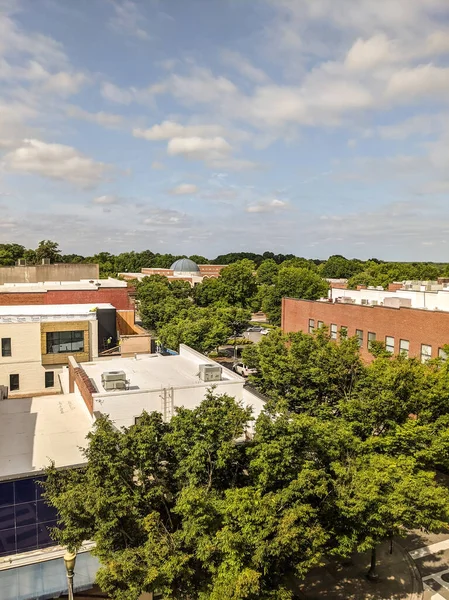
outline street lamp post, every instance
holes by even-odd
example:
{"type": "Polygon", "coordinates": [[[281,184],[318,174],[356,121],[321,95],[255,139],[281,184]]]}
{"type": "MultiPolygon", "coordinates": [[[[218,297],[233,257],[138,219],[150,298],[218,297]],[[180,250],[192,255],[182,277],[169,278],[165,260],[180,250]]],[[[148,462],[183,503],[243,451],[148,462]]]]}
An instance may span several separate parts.
{"type": "Polygon", "coordinates": [[[68,550],[63,557],[66,569],[68,585],[68,600],[74,600],[73,592],[74,594],[73,583],[74,571],[76,559],[76,554],[68,550]]]}

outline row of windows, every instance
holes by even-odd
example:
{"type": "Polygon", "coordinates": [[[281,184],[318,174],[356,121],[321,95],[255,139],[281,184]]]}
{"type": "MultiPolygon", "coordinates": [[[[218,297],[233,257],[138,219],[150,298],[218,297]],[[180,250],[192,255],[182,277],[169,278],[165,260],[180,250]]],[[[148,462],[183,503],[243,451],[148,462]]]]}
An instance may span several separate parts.
{"type": "MultiPolygon", "coordinates": [[[[421,344],[421,361],[425,362],[431,358],[432,352],[432,346],[427,344],[421,344]]],[[[409,356],[410,343],[409,340],[401,339],[399,341],[399,353],[407,357],[409,356]]],[[[394,353],[395,349],[395,338],[391,336],[385,336],[385,347],[388,352],[394,353]]],[[[355,334],[359,347],[363,347],[364,339],[364,330],[356,329],[355,334]]],[[[337,324],[330,324],[330,335],[331,339],[337,339],[338,329],[337,324]]],[[[372,332],[368,332],[367,339],[367,348],[369,349],[372,342],[376,340],[376,333],[372,332]]],[[[315,320],[310,318],[308,328],[310,334],[315,330],[315,320]]],[[[445,359],[448,357],[442,348],[439,348],[438,353],[439,357],[445,359]]],[[[345,326],[341,326],[340,331],[342,335],[347,335],[348,328],[345,326]]],[[[325,324],[321,321],[317,321],[317,327],[320,328],[325,324]]]]}
{"type": "MultiPolygon", "coordinates": [[[[9,391],[15,391],[20,390],[20,378],[19,374],[10,374],[9,379],[9,391]]],[[[45,371],[45,388],[50,388],[54,387],[54,371],[45,371]]]]}

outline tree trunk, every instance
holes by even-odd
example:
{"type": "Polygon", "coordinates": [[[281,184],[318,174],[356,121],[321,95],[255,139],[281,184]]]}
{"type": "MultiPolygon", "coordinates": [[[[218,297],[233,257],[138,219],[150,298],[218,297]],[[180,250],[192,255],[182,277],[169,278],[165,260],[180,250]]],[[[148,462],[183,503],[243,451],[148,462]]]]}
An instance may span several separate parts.
{"type": "Polygon", "coordinates": [[[369,580],[375,582],[376,580],[377,582],[379,577],[376,569],[377,565],[376,548],[377,547],[373,547],[371,551],[371,561],[370,568],[367,573],[367,577],[369,580]]]}

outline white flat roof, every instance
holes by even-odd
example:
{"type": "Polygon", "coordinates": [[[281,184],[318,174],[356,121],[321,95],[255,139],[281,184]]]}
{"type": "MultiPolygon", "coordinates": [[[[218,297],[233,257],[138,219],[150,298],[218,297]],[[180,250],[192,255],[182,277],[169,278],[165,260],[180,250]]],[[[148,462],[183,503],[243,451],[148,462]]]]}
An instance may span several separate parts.
{"type": "MultiPolygon", "coordinates": [[[[134,358],[128,358],[114,357],[109,360],[102,360],[80,364],[86,373],[94,382],[98,391],[102,395],[112,393],[104,390],[101,380],[102,373],[109,371],[124,371],[129,382],[130,390],[152,390],[170,387],[178,388],[199,385],[204,386],[204,381],[199,379],[199,368],[198,363],[182,356],[167,356],[142,354],[134,358]]],[[[226,369],[222,369],[222,381],[242,381],[240,377],[226,369]]],[[[204,363],[209,362],[204,356],[204,363]]]]}
{"type": "Polygon", "coordinates": [[[54,316],[77,315],[85,315],[93,312],[95,308],[102,309],[114,309],[113,305],[109,303],[99,303],[95,304],[72,304],[50,305],[12,305],[0,306],[0,317],[9,316],[54,316]]]}
{"type": "Polygon", "coordinates": [[[37,472],[49,465],[51,460],[55,461],[56,466],[61,467],[77,465],[86,462],[79,449],[88,445],[85,439],[91,427],[92,421],[83,402],[73,394],[65,394],[23,399],[9,399],[0,401],[0,479],[37,472]]]}
{"type": "Polygon", "coordinates": [[[55,281],[31,283],[5,283],[0,286],[0,293],[35,292],[41,292],[51,290],[95,290],[99,288],[126,288],[128,282],[113,278],[106,279],[88,279],[76,281],[55,281]]]}

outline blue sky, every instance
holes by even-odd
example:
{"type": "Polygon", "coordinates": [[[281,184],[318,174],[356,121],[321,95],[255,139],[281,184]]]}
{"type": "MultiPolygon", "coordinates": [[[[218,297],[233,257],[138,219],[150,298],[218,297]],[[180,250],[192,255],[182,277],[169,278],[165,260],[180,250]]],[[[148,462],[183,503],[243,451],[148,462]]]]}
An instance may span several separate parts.
{"type": "Polygon", "coordinates": [[[331,254],[399,260],[448,260],[449,204],[449,3],[441,0],[0,0],[0,242],[15,241],[34,248],[43,237],[58,240],[63,252],[143,250],[212,256],[228,251],[273,251],[323,258],[331,254]]]}

